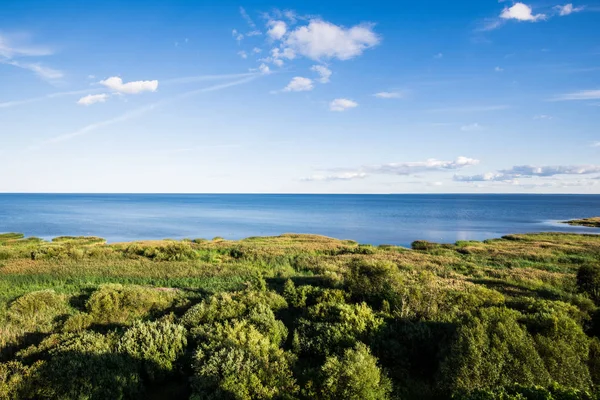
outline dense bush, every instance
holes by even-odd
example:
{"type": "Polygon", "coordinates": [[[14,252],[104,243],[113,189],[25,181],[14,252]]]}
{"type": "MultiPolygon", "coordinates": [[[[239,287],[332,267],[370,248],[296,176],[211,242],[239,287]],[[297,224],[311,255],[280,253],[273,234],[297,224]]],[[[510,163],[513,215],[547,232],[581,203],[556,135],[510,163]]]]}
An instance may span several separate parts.
{"type": "Polygon", "coordinates": [[[596,303],[600,302],[600,265],[584,265],[578,269],[577,276],[577,284],[580,290],[581,291],[588,294],[596,303]]]}
{"type": "Polygon", "coordinates": [[[173,305],[177,297],[177,292],[172,290],[159,290],[152,288],[130,285],[109,284],[102,286],[92,294],[87,302],[86,306],[88,313],[92,316],[95,323],[104,324],[131,324],[134,320],[145,317],[151,316],[151,314],[160,312],[165,310],[173,305]]]}
{"type": "Polygon", "coordinates": [[[345,349],[353,346],[359,341],[368,343],[383,323],[382,319],[376,316],[372,309],[364,303],[360,304],[321,303],[307,309],[307,317],[299,320],[299,325],[295,334],[294,342],[297,351],[316,356],[326,356],[332,354],[340,354],[345,349]]]}
{"type": "Polygon", "coordinates": [[[143,371],[150,381],[160,381],[167,377],[173,372],[175,363],[184,353],[187,343],[187,331],[183,326],[164,320],[153,322],[135,322],[133,326],[127,330],[121,339],[118,348],[119,351],[126,354],[133,359],[141,362],[143,371]]]}
{"type": "Polygon", "coordinates": [[[353,349],[347,349],[341,357],[335,356],[328,357],[322,368],[322,383],[319,398],[329,400],[343,399],[348,400],[383,400],[388,399],[392,389],[391,382],[381,371],[377,364],[377,359],[370,352],[368,346],[358,342],[353,349]]]}
{"type": "Polygon", "coordinates": [[[358,259],[352,262],[349,267],[349,271],[345,279],[345,286],[352,296],[357,301],[364,301],[375,307],[380,307],[383,301],[390,303],[394,303],[401,286],[402,278],[397,266],[393,263],[380,261],[371,263],[358,259]]]}
{"type": "Polygon", "coordinates": [[[524,327],[518,321],[522,315],[516,311],[500,308],[482,309],[473,315],[468,316],[462,325],[458,328],[456,340],[451,346],[450,353],[442,368],[443,375],[447,386],[451,391],[462,390],[469,392],[482,389],[490,389],[507,386],[514,384],[547,386],[551,380],[550,375],[546,369],[543,361],[536,349],[534,340],[524,327]]]}
{"type": "Polygon", "coordinates": [[[50,332],[56,325],[56,318],[67,313],[69,308],[67,303],[67,299],[65,295],[55,293],[52,289],[28,293],[15,300],[9,307],[7,313],[8,321],[13,324],[19,326],[29,332],[50,332]]]}
{"type": "Polygon", "coordinates": [[[192,381],[194,392],[192,399],[238,399],[242,400],[259,399],[276,399],[291,398],[298,390],[290,368],[291,356],[279,348],[257,330],[253,325],[246,322],[221,323],[210,326],[206,325],[198,334],[201,340],[198,348],[194,357],[194,375],[192,381]]]}
{"type": "Polygon", "coordinates": [[[21,355],[31,358],[39,358],[34,371],[28,373],[21,387],[20,395],[14,398],[31,399],[87,399],[91,400],[112,399],[125,399],[137,396],[142,389],[136,361],[125,355],[116,352],[116,341],[114,336],[88,332],[78,334],[54,335],[35,348],[30,349],[21,355]]]}

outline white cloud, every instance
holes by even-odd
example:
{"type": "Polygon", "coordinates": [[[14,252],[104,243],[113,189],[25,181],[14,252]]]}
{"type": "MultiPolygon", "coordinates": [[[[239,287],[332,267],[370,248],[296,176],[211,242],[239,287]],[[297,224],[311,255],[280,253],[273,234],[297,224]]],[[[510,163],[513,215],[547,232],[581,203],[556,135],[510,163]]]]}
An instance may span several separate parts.
{"type": "Polygon", "coordinates": [[[158,80],[146,81],[135,81],[124,83],[120,77],[111,77],[98,83],[116,92],[123,94],[135,94],[148,91],[153,92],[157,91],[158,85],[158,80]]]}
{"type": "Polygon", "coordinates": [[[592,143],[591,146],[592,147],[600,147],[600,141],[596,141],[592,143]]]}
{"type": "Polygon", "coordinates": [[[525,21],[534,22],[546,19],[546,14],[539,14],[533,15],[531,7],[523,3],[516,3],[511,7],[506,7],[500,15],[500,18],[507,19],[514,19],[520,21],[525,21]]]}
{"type": "Polygon", "coordinates": [[[351,100],[342,98],[340,98],[332,101],[329,105],[331,111],[341,112],[351,108],[355,108],[359,104],[351,100]]]}
{"type": "Polygon", "coordinates": [[[237,53],[241,58],[246,59],[247,59],[248,56],[246,52],[244,51],[240,51],[237,53]]]}
{"type": "Polygon", "coordinates": [[[373,96],[384,99],[388,99],[401,98],[403,97],[402,93],[396,92],[389,92],[383,91],[385,92],[379,92],[374,94],[373,96]]]}
{"type": "Polygon", "coordinates": [[[77,104],[82,105],[88,106],[97,103],[101,102],[100,103],[104,102],[108,99],[109,95],[107,94],[99,94],[95,95],[88,95],[81,98],[77,101],[77,104]]]}
{"type": "Polygon", "coordinates": [[[319,82],[324,83],[328,83],[330,80],[330,76],[332,75],[332,71],[326,67],[321,65],[315,65],[311,67],[311,71],[317,72],[320,75],[319,82]]]}
{"type": "Polygon", "coordinates": [[[284,21],[270,20],[267,25],[269,28],[267,32],[267,33],[272,39],[277,40],[281,40],[285,35],[287,31],[287,25],[284,21]]]}
{"type": "Polygon", "coordinates": [[[363,170],[369,173],[387,174],[394,175],[410,175],[416,173],[449,170],[454,170],[479,164],[479,160],[462,156],[453,161],[446,161],[431,159],[421,162],[413,162],[391,163],[379,165],[363,167],[363,170]]]}
{"type": "Polygon", "coordinates": [[[259,71],[263,74],[270,74],[271,72],[269,66],[265,65],[267,64],[262,63],[259,67],[259,71]]]}
{"type": "Polygon", "coordinates": [[[583,91],[574,92],[556,96],[553,100],[557,101],[578,100],[593,100],[600,99],[600,90],[581,90],[583,91]]]}
{"type": "Polygon", "coordinates": [[[576,12],[584,11],[584,7],[575,7],[570,3],[563,6],[559,5],[558,5],[554,7],[558,12],[560,16],[566,16],[576,12]]]}
{"type": "Polygon", "coordinates": [[[257,54],[262,52],[262,50],[260,48],[256,47],[254,47],[252,51],[253,51],[253,53],[257,54]]]}
{"type": "Polygon", "coordinates": [[[483,126],[482,126],[478,123],[472,123],[474,124],[465,125],[460,128],[461,130],[466,132],[479,131],[483,130],[483,126]]]}
{"type": "Polygon", "coordinates": [[[346,181],[365,178],[367,175],[366,173],[358,172],[348,172],[344,173],[335,174],[327,175],[314,175],[310,177],[301,179],[303,181],[346,181]]]}
{"type": "Polygon", "coordinates": [[[585,174],[600,173],[600,165],[586,165],[564,166],[542,166],[540,167],[528,165],[524,165],[520,166],[515,166],[507,170],[501,170],[500,172],[504,174],[518,177],[523,176],[527,177],[532,176],[537,176],[544,177],[558,175],[580,175],[585,174]]]}
{"type": "Polygon", "coordinates": [[[246,35],[248,37],[258,36],[262,35],[262,32],[257,30],[252,30],[254,31],[247,32],[246,35]]]}
{"type": "Polygon", "coordinates": [[[495,67],[494,71],[497,72],[503,72],[504,70],[504,69],[498,66],[496,67],[495,67]]]}
{"type": "Polygon", "coordinates": [[[333,58],[345,60],[361,55],[363,51],[380,43],[380,38],[372,29],[373,25],[369,24],[356,25],[350,28],[345,28],[322,20],[312,19],[307,26],[301,26],[290,32],[283,44],[284,48],[290,48],[295,54],[299,54],[314,60],[333,58]]]}
{"type": "Polygon", "coordinates": [[[496,181],[503,181],[508,180],[504,174],[496,173],[485,173],[483,174],[468,176],[455,175],[453,179],[460,182],[475,182],[496,181]]]}
{"type": "Polygon", "coordinates": [[[455,175],[454,181],[470,182],[493,181],[512,181],[521,178],[544,177],[551,177],[559,175],[586,175],[600,173],[600,165],[590,165],[542,166],[523,165],[519,166],[514,166],[510,169],[500,170],[496,172],[470,176],[463,176],[455,175]]]}
{"type": "Polygon", "coordinates": [[[309,91],[314,89],[313,81],[311,79],[303,77],[294,77],[290,82],[283,90],[287,92],[294,91],[309,91]]]}
{"type": "Polygon", "coordinates": [[[553,117],[549,115],[542,114],[540,115],[536,115],[532,118],[535,120],[549,120],[553,119],[553,117]]]}

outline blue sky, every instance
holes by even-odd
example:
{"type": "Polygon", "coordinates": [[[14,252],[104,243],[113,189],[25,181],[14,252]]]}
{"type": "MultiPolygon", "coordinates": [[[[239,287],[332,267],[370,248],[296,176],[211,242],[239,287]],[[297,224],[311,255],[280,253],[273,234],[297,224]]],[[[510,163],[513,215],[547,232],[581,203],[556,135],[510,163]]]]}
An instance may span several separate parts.
{"type": "Polygon", "coordinates": [[[270,2],[128,1],[59,1],[3,0],[0,21],[0,192],[10,192],[429,193],[447,192],[600,193],[600,2],[533,1],[524,3],[499,0],[394,2],[288,1],[285,6],[270,2]]]}

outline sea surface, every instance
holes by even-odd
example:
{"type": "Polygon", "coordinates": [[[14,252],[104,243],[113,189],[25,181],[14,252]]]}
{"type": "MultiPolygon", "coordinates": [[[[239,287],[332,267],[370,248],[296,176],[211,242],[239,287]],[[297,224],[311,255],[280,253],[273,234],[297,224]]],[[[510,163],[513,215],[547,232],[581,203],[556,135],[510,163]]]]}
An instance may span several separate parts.
{"type": "Polygon", "coordinates": [[[600,233],[599,229],[569,226],[558,222],[570,219],[600,216],[600,195],[473,195],[457,194],[435,195],[262,195],[202,194],[198,195],[128,194],[0,194],[0,232],[18,232],[47,239],[64,235],[98,236],[114,242],[150,239],[212,238],[218,236],[228,239],[237,239],[253,236],[267,236],[288,233],[312,233],[373,244],[391,244],[407,246],[416,239],[448,243],[460,240],[481,240],[513,233],[549,231],[600,233]]]}

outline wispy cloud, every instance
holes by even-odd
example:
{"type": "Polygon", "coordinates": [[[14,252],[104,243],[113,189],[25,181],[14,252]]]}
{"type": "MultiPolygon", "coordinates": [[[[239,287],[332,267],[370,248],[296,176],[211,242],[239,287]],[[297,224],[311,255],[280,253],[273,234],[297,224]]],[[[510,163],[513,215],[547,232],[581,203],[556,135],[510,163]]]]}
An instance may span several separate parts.
{"type": "Polygon", "coordinates": [[[417,174],[457,170],[479,164],[479,160],[461,156],[452,161],[448,161],[433,159],[417,162],[402,162],[373,165],[367,165],[352,169],[347,169],[341,168],[328,170],[330,174],[318,174],[308,178],[303,178],[304,181],[326,181],[347,180],[362,179],[372,175],[383,175],[406,176],[417,174]]]}
{"type": "Polygon", "coordinates": [[[480,131],[484,129],[479,123],[473,123],[471,124],[465,125],[460,128],[462,130],[460,131],[469,132],[480,131]]]}
{"type": "Polygon", "coordinates": [[[99,89],[86,89],[82,90],[52,93],[47,95],[27,99],[10,101],[0,103],[0,108],[5,108],[33,103],[50,99],[62,97],[67,96],[71,96],[87,94],[91,92],[101,90],[99,89]]]}
{"type": "Polygon", "coordinates": [[[81,136],[86,135],[100,128],[139,117],[157,108],[198,94],[220,90],[250,82],[256,77],[249,77],[244,79],[222,84],[212,86],[191,91],[157,102],[132,110],[114,118],[88,125],[76,131],[54,137],[43,142],[33,148],[45,145],[66,141],[81,136]]]}
{"type": "Polygon", "coordinates": [[[240,7],[239,10],[241,15],[251,28],[256,28],[256,26],[254,22],[243,7],[240,7]]]}
{"type": "Polygon", "coordinates": [[[314,181],[322,181],[326,182],[337,181],[348,181],[352,180],[363,179],[367,177],[367,174],[362,172],[346,172],[348,173],[343,173],[327,175],[315,175],[306,178],[302,178],[301,181],[307,181],[305,182],[314,181]]]}
{"type": "Polygon", "coordinates": [[[582,6],[580,7],[574,7],[572,3],[568,3],[570,4],[554,6],[556,7],[553,8],[558,12],[560,16],[566,16],[571,14],[574,13],[583,11],[586,8],[582,6]]]}
{"type": "Polygon", "coordinates": [[[575,92],[569,93],[556,96],[549,100],[558,101],[582,100],[595,100],[600,99],[600,90],[582,90],[575,92]]]}
{"type": "Polygon", "coordinates": [[[22,58],[40,57],[52,55],[54,51],[48,47],[30,45],[28,43],[29,35],[19,35],[10,37],[0,33],[0,64],[4,64],[31,71],[41,78],[48,81],[54,81],[60,79],[64,76],[63,72],[56,69],[45,66],[38,62],[31,62],[21,61],[22,58]]]}
{"type": "Polygon", "coordinates": [[[379,92],[374,94],[373,96],[378,98],[387,99],[395,99],[404,97],[403,93],[397,92],[389,92],[385,91],[383,92],[379,92]]]}
{"type": "Polygon", "coordinates": [[[315,65],[311,67],[311,71],[317,72],[319,74],[320,78],[318,79],[320,83],[328,83],[332,74],[332,71],[328,68],[322,65],[315,65]]]}
{"type": "Polygon", "coordinates": [[[521,165],[519,166],[513,166],[512,168],[484,174],[468,176],[455,175],[454,181],[469,182],[496,181],[508,181],[521,178],[544,177],[551,177],[559,175],[586,175],[600,173],[600,165],[566,165],[544,166],[521,165]]]}
{"type": "Polygon", "coordinates": [[[430,112],[452,112],[463,113],[480,112],[484,112],[505,110],[511,107],[507,105],[489,105],[487,106],[464,106],[450,107],[438,108],[427,110],[430,112]]]}

